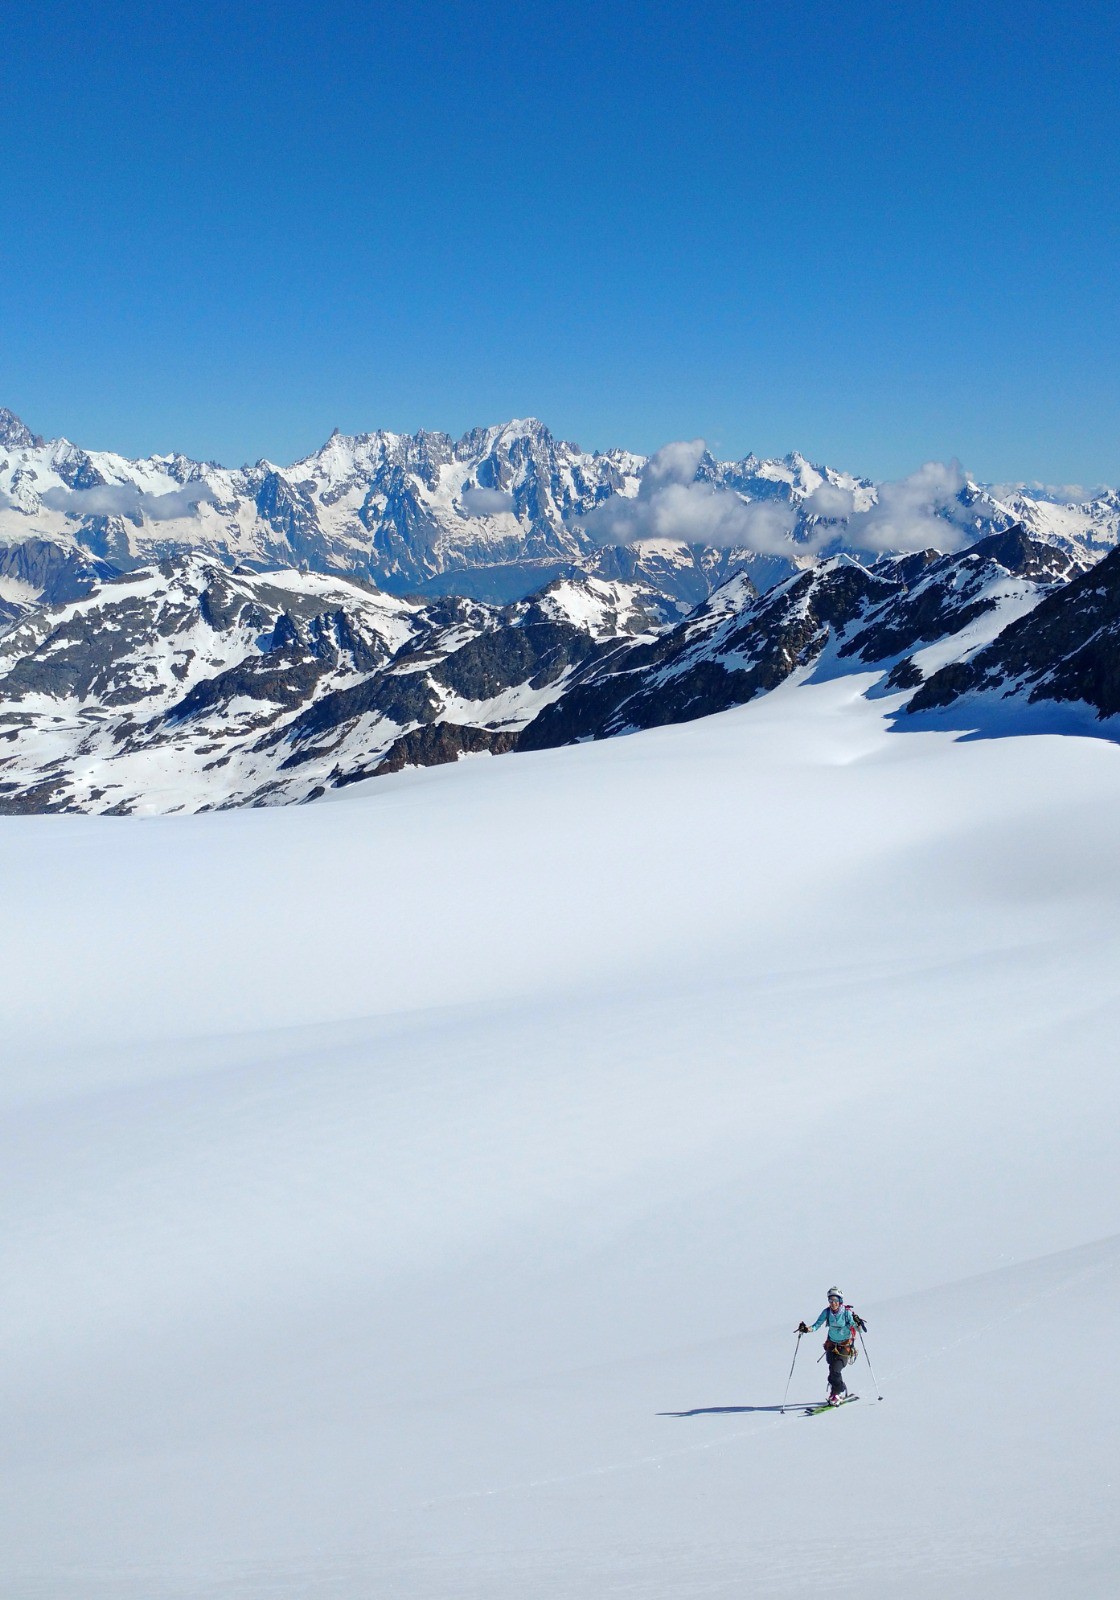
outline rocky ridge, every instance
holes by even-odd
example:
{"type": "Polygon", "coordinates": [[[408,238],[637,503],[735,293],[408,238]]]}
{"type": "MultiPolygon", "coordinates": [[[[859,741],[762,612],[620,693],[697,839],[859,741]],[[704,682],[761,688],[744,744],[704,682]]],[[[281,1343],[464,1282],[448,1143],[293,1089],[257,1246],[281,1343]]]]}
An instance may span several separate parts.
{"type": "Polygon", "coordinates": [[[1120,714],[1120,551],[1114,551],[1088,570],[1082,571],[1000,632],[994,640],[965,659],[946,663],[924,680],[905,708],[909,716],[951,710],[955,719],[975,717],[982,723],[1001,722],[1007,713],[1029,725],[1030,711],[1063,706],[1080,707],[1099,723],[1120,714]]]}
{"type": "Polygon", "coordinates": [[[598,580],[556,580],[533,599],[501,608],[455,596],[420,602],[386,594],[356,581],[284,569],[262,575],[189,555],[101,582],[79,600],[34,611],[0,639],[0,811],[165,811],[300,801],[364,776],[477,752],[509,750],[521,728],[559,691],[573,668],[622,635],[657,626],[634,587],[598,580]]]}
{"type": "Polygon", "coordinates": [[[643,585],[591,577],[556,579],[532,597],[501,607],[457,595],[422,600],[391,595],[360,581],[284,568],[262,574],[193,555],[96,582],[86,595],[29,613],[0,639],[0,811],[162,812],[304,801],[367,777],[475,754],[533,750],[691,719],[736,706],[800,677],[863,673],[862,692],[894,697],[893,711],[930,712],[992,694],[1076,699],[1083,713],[1111,717],[1120,705],[1114,661],[1120,620],[1120,552],[1092,566],[1016,526],[957,553],[922,551],[865,565],[841,553],[760,593],[746,572],[736,572],[683,620],[669,621],[646,605],[643,585]]]}
{"type": "Polygon", "coordinates": [[[944,659],[967,659],[1005,626],[1083,569],[1072,556],[1015,528],[983,539],[959,555],[925,551],[902,557],[886,557],[868,568],[845,555],[833,557],[758,596],[734,578],[682,622],[647,640],[620,640],[608,653],[574,673],[562,696],[541,711],[519,739],[519,748],[539,748],[586,738],[599,738],[683,720],[742,704],[807,668],[833,673],[879,669],[888,690],[913,689],[944,659]]]}

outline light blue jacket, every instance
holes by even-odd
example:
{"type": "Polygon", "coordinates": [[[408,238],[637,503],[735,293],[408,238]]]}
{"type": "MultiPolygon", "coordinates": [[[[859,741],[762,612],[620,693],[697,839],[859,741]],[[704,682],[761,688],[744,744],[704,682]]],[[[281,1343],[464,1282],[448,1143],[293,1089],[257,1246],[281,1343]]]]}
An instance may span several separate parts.
{"type": "Polygon", "coordinates": [[[853,1314],[849,1308],[843,1307],[835,1314],[827,1307],[820,1314],[812,1326],[812,1331],[817,1331],[827,1322],[827,1337],[834,1343],[845,1343],[854,1335],[855,1329],[853,1314]]]}

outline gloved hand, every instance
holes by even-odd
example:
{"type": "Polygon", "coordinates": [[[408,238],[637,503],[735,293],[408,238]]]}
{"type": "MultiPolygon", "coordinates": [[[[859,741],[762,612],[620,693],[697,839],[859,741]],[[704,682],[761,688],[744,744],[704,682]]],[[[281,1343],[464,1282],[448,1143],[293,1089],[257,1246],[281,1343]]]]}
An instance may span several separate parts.
{"type": "Polygon", "coordinates": [[[800,1335],[808,1334],[810,1330],[804,1321],[801,1321],[795,1331],[800,1335]]]}
{"type": "Polygon", "coordinates": [[[853,1314],[853,1320],[854,1322],[861,1332],[866,1332],[867,1325],[864,1319],[858,1315],[853,1314]]]}

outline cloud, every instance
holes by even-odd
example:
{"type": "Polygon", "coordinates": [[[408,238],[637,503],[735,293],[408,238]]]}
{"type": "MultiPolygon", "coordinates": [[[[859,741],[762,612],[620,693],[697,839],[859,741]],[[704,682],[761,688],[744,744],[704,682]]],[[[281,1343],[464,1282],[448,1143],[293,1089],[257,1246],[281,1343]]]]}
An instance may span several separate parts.
{"type": "Polygon", "coordinates": [[[854,509],[854,495],[850,490],[825,481],[807,497],[803,503],[803,509],[807,514],[827,519],[845,519],[851,516],[854,509]]]}
{"type": "Polygon", "coordinates": [[[957,499],[967,480],[959,462],[928,462],[904,479],[879,484],[876,503],[865,512],[854,514],[847,520],[846,539],[854,547],[877,553],[888,551],[910,551],[932,547],[945,551],[957,549],[975,537],[975,529],[967,524],[968,509],[957,499]]]}
{"type": "Polygon", "coordinates": [[[1023,493],[1033,499],[1040,499],[1060,505],[1080,505],[1111,493],[1110,486],[1105,484],[1091,485],[1070,483],[1066,484],[1049,484],[1038,481],[1018,482],[990,485],[990,491],[996,499],[1005,499],[1023,493]]]}
{"type": "Polygon", "coordinates": [[[839,537],[844,546],[877,554],[933,547],[946,551],[959,548],[976,537],[972,511],[958,499],[967,481],[959,462],[929,462],[905,478],[879,484],[876,502],[866,511],[856,513],[851,490],[824,481],[801,502],[778,499],[749,502],[730,489],[696,478],[706,449],[703,439],[675,442],[662,447],[645,465],[636,497],[613,495],[582,520],[586,531],[602,544],[627,544],[654,537],[719,547],[745,548],[764,554],[815,554],[839,537]],[[820,518],[820,526],[806,530],[803,517],[820,518]],[[794,542],[790,537],[799,522],[803,523],[794,542]]]}
{"type": "Polygon", "coordinates": [[[706,450],[706,441],[698,438],[691,441],[671,442],[661,447],[648,461],[643,473],[643,485],[651,492],[664,485],[673,484],[692,485],[706,450]]]}
{"type": "Polygon", "coordinates": [[[706,449],[703,439],[666,444],[651,457],[644,468],[636,497],[613,495],[582,520],[586,532],[602,544],[627,544],[654,537],[719,547],[742,547],[765,553],[786,550],[796,518],[796,509],[781,501],[747,502],[734,492],[695,478],[706,449]]]}
{"type": "Polygon", "coordinates": [[[465,509],[471,516],[491,516],[514,511],[514,498],[512,494],[500,490],[474,485],[462,489],[461,499],[465,509]]]}
{"type": "Polygon", "coordinates": [[[203,481],[193,480],[176,490],[157,495],[142,493],[136,485],[128,484],[97,485],[87,489],[52,488],[43,492],[40,498],[49,509],[58,510],[70,517],[105,516],[121,516],[135,520],[139,516],[158,522],[197,515],[200,503],[215,503],[217,498],[213,490],[203,481]]]}
{"type": "Polygon", "coordinates": [[[186,515],[197,515],[200,504],[217,504],[218,496],[210,486],[197,479],[184,485],[178,490],[159,495],[142,495],[141,499],[145,515],[154,521],[170,520],[186,515]]]}

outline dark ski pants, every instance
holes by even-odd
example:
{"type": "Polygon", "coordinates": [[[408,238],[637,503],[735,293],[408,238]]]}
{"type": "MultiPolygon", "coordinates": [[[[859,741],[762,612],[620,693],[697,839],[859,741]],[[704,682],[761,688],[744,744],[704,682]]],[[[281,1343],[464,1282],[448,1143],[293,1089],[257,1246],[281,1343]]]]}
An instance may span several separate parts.
{"type": "Polygon", "coordinates": [[[828,1367],[829,1389],[831,1395],[847,1393],[843,1372],[847,1362],[847,1348],[835,1346],[828,1342],[825,1347],[828,1367]]]}

